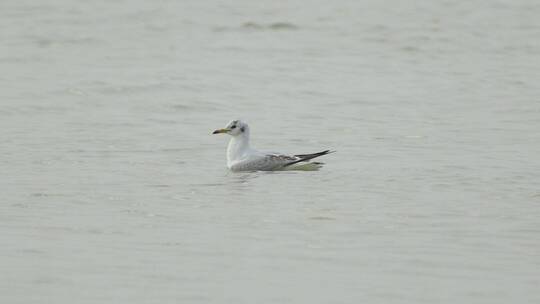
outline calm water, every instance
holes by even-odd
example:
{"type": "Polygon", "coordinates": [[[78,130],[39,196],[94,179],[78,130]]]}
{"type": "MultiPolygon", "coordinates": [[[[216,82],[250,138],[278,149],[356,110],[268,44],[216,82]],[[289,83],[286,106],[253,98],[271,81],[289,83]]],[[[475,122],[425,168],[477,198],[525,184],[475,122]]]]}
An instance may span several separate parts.
{"type": "Polygon", "coordinates": [[[0,5],[0,139],[0,203],[0,303],[515,303],[540,303],[540,4],[535,0],[497,1],[297,1],[35,1],[4,0],[0,5]],[[334,148],[338,153],[323,157],[327,166],[319,172],[229,173],[225,166],[226,137],[209,134],[235,117],[250,123],[255,148],[301,154],[334,148]]]}

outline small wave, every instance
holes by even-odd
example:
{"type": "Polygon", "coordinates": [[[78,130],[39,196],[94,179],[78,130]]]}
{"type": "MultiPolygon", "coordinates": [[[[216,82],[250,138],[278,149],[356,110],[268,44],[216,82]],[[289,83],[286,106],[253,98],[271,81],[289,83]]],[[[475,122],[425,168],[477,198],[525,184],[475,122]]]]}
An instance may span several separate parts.
{"type": "Polygon", "coordinates": [[[160,82],[154,83],[132,84],[118,85],[114,85],[110,84],[99,87],[94,89],[96,92],[104,94],[134,94],[143,92],[147,92],[161,90],[167,88],[167,84],[160,82]]]}
{"type": "Polygon", "coordinates": [[[30,36],[25,36],[25,38],[32,42],[40,47],[60,46],[73,45],[80,45],[84,46],[89,45],[97,45],[103,42],[98,39],[91,37],[52,37],[30,36]]]}
{"type": "Polygon", "coordinates": [[[281,22],[276,22],[278,23],[273,23],[268,26],[270,29],[275,30],[295,30],[299,27],[291,23],[281,22]]]}
{"type": "Polygon", "coordinates": [[[266,30],[295,30],[299,27],[291,23],[285,22],[277,22],[269,24],[263,24],[252,22],[247,22],[241,25],[241,27],[245,29],[266,30]]]}
{"type": "Polygon", "coordinates": [[[249,31],[277,31],[292,30],[296,30],[300,27],[292,23],[286,22],[277,22],[266,24],[259,23],[255,22],[246,22],[237,27],[218,27],[214,29],[219,32],[226,31],[251,30],[249,31]]]}

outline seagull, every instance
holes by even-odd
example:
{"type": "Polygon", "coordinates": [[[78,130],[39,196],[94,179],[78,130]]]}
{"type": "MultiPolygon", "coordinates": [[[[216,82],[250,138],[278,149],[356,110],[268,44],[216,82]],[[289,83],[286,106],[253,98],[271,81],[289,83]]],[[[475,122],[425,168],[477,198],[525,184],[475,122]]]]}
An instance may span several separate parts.
{"type": "Polygon", "coordinates": [[[231,137],[227,150],[227,167],[232,171],[267,171],[290,170],[301,170],[312,171],[317,170],[321,167],[323,163],[317,162],[310,162],[311,159],[331,153],[336,151],[325,150],[321,152],[309,154],[300,154],[291,156],[278,153],[267,153],[255,150],[251,148],[249,143],[250,137],[250,130],[248,124],[240,120],[232,120],[222,129],[215,130],[212,134],[229,134],[231,137]]]}

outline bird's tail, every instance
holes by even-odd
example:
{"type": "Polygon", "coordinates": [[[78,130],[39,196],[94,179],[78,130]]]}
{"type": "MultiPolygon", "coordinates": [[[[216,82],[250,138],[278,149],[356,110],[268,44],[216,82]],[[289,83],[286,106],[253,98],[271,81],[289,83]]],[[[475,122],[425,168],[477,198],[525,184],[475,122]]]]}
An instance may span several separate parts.
{"type": "Polygon", "coordinates": [[[327,154],[335,152],[336,151],[325,150],[325,151],[309,154],[304,154],[294,155],[300,159],[296,160],[295,160],[288,163],[283,166],[286,167],[302,162],[305,162],[320,156],[327,155],[327,154]]]}

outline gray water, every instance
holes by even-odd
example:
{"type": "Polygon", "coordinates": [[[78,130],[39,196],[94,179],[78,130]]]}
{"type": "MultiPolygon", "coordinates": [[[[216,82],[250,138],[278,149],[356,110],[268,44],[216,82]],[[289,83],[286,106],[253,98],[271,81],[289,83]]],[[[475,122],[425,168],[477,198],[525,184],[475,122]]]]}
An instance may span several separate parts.
{"type": "Polygon", "coordinates": [[[26,1],[4,0],[0,5],[0,170],[0,303],[527,303],[540,303],[540,4],[536,1],[245,1],[26,1]],[[316,172],[230,173],[225,166],[226,137],[209,134],[237,117],[250,123],[254,148],[298,154],[334,149],[339,152],[321,158],[326,167],[316,172]]]}

